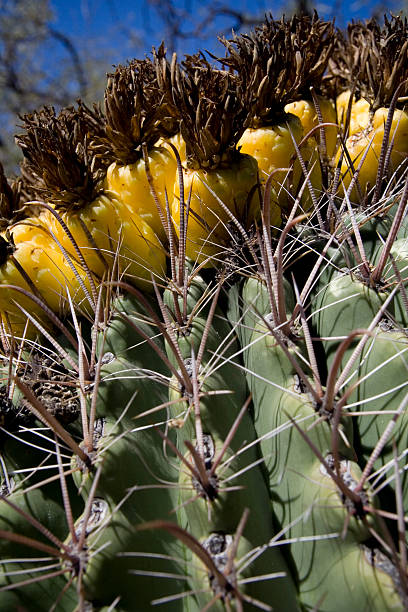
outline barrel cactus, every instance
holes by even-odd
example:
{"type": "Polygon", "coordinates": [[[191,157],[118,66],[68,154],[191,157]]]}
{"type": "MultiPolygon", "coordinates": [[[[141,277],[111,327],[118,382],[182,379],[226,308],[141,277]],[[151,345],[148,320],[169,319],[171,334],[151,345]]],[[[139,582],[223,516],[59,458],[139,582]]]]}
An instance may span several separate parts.
{"type": "Polygon", "coordinates": [[[222,39],[227,55],[212,64],[202,55],[169,58],[163,45],[144,60],[133,60],[108,76],[104,108],[82,104],[58,112],[46,107],[24,117],[18,140],[24,155],[20,176],[12,181],[0,172],[1,239],[0,284],[1,385],[0,390],[0,603],[3,610],[144,611],[155,605],[176,612],[264,610],[341,612],[353,610],[400,611],[408,609],[406,513],[408,506],[407,456],[408,364],[407,203],[408,199],[406,113],[408,63],[407,22],[399,17],[350,25],[347,35],[315,16],[276,20],[271,17],[248,35],[222,39]],[[279,153],[265,165],[265,151],[279,153]]]}

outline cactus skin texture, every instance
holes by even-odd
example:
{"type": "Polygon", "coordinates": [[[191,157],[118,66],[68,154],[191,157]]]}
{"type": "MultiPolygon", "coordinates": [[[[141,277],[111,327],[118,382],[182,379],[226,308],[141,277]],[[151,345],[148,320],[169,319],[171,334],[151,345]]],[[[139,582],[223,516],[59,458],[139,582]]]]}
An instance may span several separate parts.
{"type": "MultiPolygon", "coordinates": [[[[189,218],[189,223],[186,248],[187,256],[193,259],[204,260],[223,251],[224,246],[228,241],[229,234],[228,225],[231,220],[231,215],[238,219],[247,217],[250,223],[259,216],[260,201],[258,183],[258,166],[254,157],[247,155],[240,155],[234,163],[216,169],[206,170],[192,170],[188,169],[184,171],[184,186],[185,194],[192,193],[191,200],[191,208],[193,212],[189,218]],[[231,202],[229,214],[225,209],[225,202],[231,202]],[[224,206],[219,203],[220,199],[224,206]]],[[[180,204],[180,191],[178,178],[176,179],[171,209],[174,224],[179,234],[180,204]]],[[[276,224],[280,224],[280,216],[278,212],[274,220],[276,224]]]]}
{"type": "MultiPolygon", "coordinates": [[[[216,309],[206,340],[198,375],[201,398],[199,404],[202,431],[210,442],[206,466],[215,482],[211,484],[211,490],[203,491],[199,498],[186,506],[185,510],[190,531],[200,541],[206,541],[214,533],[232,536],[237,529],[246,500],[252,500],[249,517],[237,551],[237,559],[272,540],[274,519],[267,489],[259,466],[257,449],[253,444],[256,439],[255,429],[247,410],[239,416],[247,394],[245,380],[234,362],[234,355],[238,350],[238,344],[232,335],[232,330],[221,311],[216,309]],[[225,448],[219,470],[211,473],[211,466],[227,440],[230,444],[225,448]],[[225,348],[220,351],[221,363],[214,362],[214,355],[224,342],[225,348]],[[238,416],[240,421],[231,440],[229,436],[238,416]],[[230,485],[239,489],[229,491],[230,485]],[[226,338],[232,339],[226,344],[226,338]],[[250,470],[245,466],[253,466],[250,470]]],[[[283,577],[273,580],[249,583],[247,587],[242,587],[246,595],[261,601],[273,601],[275,610],[293,609],[297,611],[296,590],[283,557],[278,550],[269,547],[238,577],[242,579],[275,572],[285,573],[283,577]]],[[[204,334],[207,330],[207,318],[196,316],[191,326],[179,338],[178,345],[184,360],[198,352],[204,334]]],[[[183,426],[178,431],[178,444],[181,451],[187,441],[198,447],[197,432],[194,431],[193,406],[190,406],[190,412],[183,426]]],[[[185,469],[180,474],[180,484],[184,493],[185,502],[201,487],[185,469]]],[[[200,605],[205,606],[212,597],[208,593],[199,597],[200,605]]],[[[197,587],[205,582],[201,574],[195,577],[197,587]]],[[[181,393],[171,388],[170,399],[175,399],[181,393]]],[[[172,359],[172,348],[167,346],[168,356],[172,359]]],[[[220,600],[216,609],[223,610],[223,604],[220,600]]],[[[176,410],[180,411],[180,406],[176,404],[176,410]]],[[[185,459],[191,462],[191,456],[185,459]]]]}
{"type": "MultiPolygon", "coordinates": [[[[156,578],[137,577],[133,572],[141,571],[178,573],[181,562],[119,554],[128,551],[147,551],[153,555],[181,555],[184,551],[166,533],[156,532],[152,541],[152,534],[134,529],[138,524],[169,515],[177,502],[177,491],[174,487],[177,480],[177,472],[164,454],[161,437],[155,432],[154,424],[161,428],[158,417],[137,419],[139,413],[166,402],[165,367],[158,364],[154,350],[132,326],[120,317],[121,312],[149,337],[154,337],[154,330],[142,322],[143,311],[134,299],[128,297],[117,301],[115,307],[117,311],[103,334],[100,356],[103,360],[98,396],[97,423],[103,428],[96,445],[95,467],[102,461],[103,467],[96,491],[97,498],[107,505],[106,523],[101,532],[89,533],[86,544],[91,548],[107,545],[102,552],[89,560],[84,581],[87,596],[100,605],[107,605],[119,595],[124,609],[146,609],[152,599],[179,589],[181,583],[163,584],[163,594],[156,578]],[[156,380],[152,380],[150,372],[154,372],[156,380]],[[134,486],[134,493],[127,493],[134,486]],[[168,486],[158,486],[165,482],[168,486]],[[155,478],[157,486],[152,485],[155,478]]],[[[93,480],[93,473],[85,470],[80,478],[75,477],[81,494],[86,503],[93,480]]],[[[168,610],[180,610],[180,601],[168,604],[168,610]]]]}
{"type": "MultiPolygon", "coordinates": [[[[321,458],[332,465],[333,434],[329,415],[325,418],[304,388],[305,380],[300,380],[292,361],[297,361],[300,354],[305,351],[302,341],[292,342],[288,349],[291,359],[270,332],[265,322],[267,303],[264,286],[258,282],[258,292],[254,291],[255,282],[251,280],[246,283],[252,286],[252,291],[245,287],[241,295],[252,298],[252,302],[244,302],[243,309],[248,312],[243,321],[253,320],[255,311],[261,320],[254,328],[244,353],[248,384],[253,393],[254,405],[254,420],[268,472],[273,505],[280,524],[287,529],[286,536],[294,539],[290,549],[297,568],[301,601],[304,605],[313,607],[322,597],[322,610],[373,609],[402,609],[397,595],[391,593],[393,588],[391,578],[377,570],[367,562],[361,548],[361,543],[370,538],[366,520],[361,522],[356,509],[348,525],[346,537],[334,537],[341,531],[349,511],[342,500],[340,491],[321,462],[321,458]],[[326,591],[326,580],[335,575],[338,590],[343,594],[340,602],[336,591],[326,591]],[[293,426],[295,421],[319,454],[312,450],[293,426]]],[[[340,442],[337,449],[341,459],[341,478],[354,489],[361,478],[361,470],[350,454],[350,449],[340,442]]],[[[350,426],[346,423],[341,436],[350,436],[350,426]]]]}

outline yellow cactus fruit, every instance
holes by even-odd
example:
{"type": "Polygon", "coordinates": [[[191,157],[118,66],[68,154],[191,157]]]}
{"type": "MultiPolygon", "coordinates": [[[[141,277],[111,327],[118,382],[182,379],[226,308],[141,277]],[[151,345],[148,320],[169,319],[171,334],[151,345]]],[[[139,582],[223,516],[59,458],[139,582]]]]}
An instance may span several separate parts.
{"type": "Polygon", "coordinates": [[[158,141],[157,146],[163,147],[167,148],[174,156],[173,149],[169,145],[169,143],[173,145],[176,149],[179,155],[181,163],[185,165],[186,159],[186,144],[181,134],[182,133],[178,133],[173,136],[169,138],[165,139],[162,138],[158,141]]]}
{"type": "Polygon", "coordinates": [[[260,203],[258,167],[255,159],[238,151],[235,145],[244,130],[244,123],[247,113],[238,90],[239,80],[225,71],[216,70],[208,62],[195,56],[186,58],[182,68],[177,65],[177,77],[173,93],[181,118],[180,123],[181,135],[186,144],[186,162],[183,168],[184,188],[184,200],[187,201],[191,189],[191,196],[186,236],[181,232],[186,220],[180,219],[180,202],[179,177],[175,178],[173,199],[171,209],[174,225],[181,240],[186,240],[186,252],[189,257],[211,266],[213,257],[220,257],[231,240],[231,230],[234,226],[233,217],[243,226],[248,227],[260,214],[260,203]]]}
{"type": "MultiPolygon", "coordinates": [[[[270,174],[279,199],[279,208],[289,210],[297,198],[296,186],[302,187],[303,173],[294,142],[302,148],[300,152],[308,170],[310,164],[315,164],[310,180],[317,196],[322,190],[322,181],[318,159],[314,160],[315,141],[300,144],[305,134],[300,118],[285,111],[288,104],[303,97],[304,91],[309,94],[311,86],[318,92],[332,46],[333,25],[318,19],[316,15],[312,18],[305,16],[296,16],[289,20],[282,18],[279,22],[269,18],[249,36],[235,35],[232,40],[221,40],[229,52],[223,62],[238,74],[242,84],[242,93],[247,107],[251,109],[247,127],[238,144],[242,152],[253,155],[259,163],[261,181],[265,181],[270,174]]],[[[301,200],[302,208],[308,208],[311,204],[310,190],[306,187],[301,200]]]]}
{"type": "MultiPolygon", "coordinates": [[[[48,316],[40,305],[17,289],[8,288],[8,285],[18,287],[27,293],[33,295],[56,314],[64,314],[69,309],[68,292],[74,301],[83,299],[83,292],[78,279],[85,276],[80,267],[73,268],[55,243],[50,232],[51,224],[51,214],[47,211],[40,212],[33,210],[31,216],[22,195],[22,180],[18,179],[9,183],[0,164],[0,227],[2,231],[0,235],[0,309],[3,328],[5,332],[16,337],[21,337],[25,330],[27,319],[19,305],[47,327],[50,323],[48,316]]],[[[32,338],[36,333],[36,327],[29,322],[25,335],[32,338]]]]}
{"type": "MultiPolygon", "coordinates": [[[[331,64],[332,74],[344,89],[349,89],[338,102],[338,107],[350,100],[350,90],[353,89],[359,99],[352,104],[348,137],[345,144],[351,164],[345,153],[341,166],[341,176],[345,188],[348,189],[355,169],[362,163],[358,176],[359,189],[355,187],[350,195],[353,202],[365,204],[367,195],[372,193],[377,200],[380,195],[379,189],[388,181],[408,155],[408,116],[406,108],[406,100],[408,76],[407,46],[408,34],[408,25],[406,20],[400,16],[385,17],[381,25],[375,18],[365,22],[354,22],[350,24],[344,37],[340,37],[331,64]],[[386,121],[390,112],[393,113],[387,144],[388,150],[384,158],[385,165],[379,169],[379,161],[384,138],[386,121]],[[378,178],[377,190],[373,190],[378,178]]],[[[336,159],[338,165],[342,152],[338,151],[336,159]]],[[[340,196],[345,191],[340,184],[340,196]]],[[[344,105],[343,118],[346,111],[344,105]]]]}
{"type": "MultiPolygon", "coordinates": [[[[377,174],[378,162],[384,137],[384,129],[389,109],[381,108],[374,113],[372,121],[368,127],[350,136],[345,143],[355,171],[366,152],[367,153],[358,175],[358,180],[363,196],[375,185],[377,174]]],[[[390,133],[389,142],[392,146],[390,157],[389,173],[393,173],[408,155],[408,113],[397,109],[394,113],[390,133]]],[[[341,167],[341,173],[342,181],[346,189],[350,184],[353,174],[345,155],[341,167]]],[[[350,195],[353,201],[358,202],[358,193],[355,187],[350,195]]],[[[340,157],[340,151],[337,152],[336,162],[340,157]]],[[[341,187],[339,192],[344,193],[341,187]]]]}
{"type": "MultiPolygon", "coordinates": [[[[285,122],[255,129],[249,127],[243,134],[238,144],[241,152],[253,156],[258,162],[261,182],[264,183],[271,174],[272,184],[279,197],[282,208],[289,208],[296,198],[290,195],[294,188],[296,194],[305,179],[293,140],[300,145],[303,134],[303,128],[299,118],[292,114],[288,114],[285,122]]],[[[308,169],[312,168],[309,178],[318,195],[321,190],[322,180],[321,175],[319,157],[316,150],[316,141],[310,137],[300,149],[300,154],[308,169]]],[[[302,198],[302,205],[306,211],[312,204],[308,187],[305,187],[302,198]]],[[[272,212],[272,222],[277,225],[280,218],[280,208],[275,206],[272,212]]]]}
{"type": "MultiPolygon", "coordinates": [[[[100,278],[107,275],[109,269],[113,264],[115,255],[118,250],[118,217],[112,199],[102,195],[82,207],[79,211],[66,210],[60,209],[59,215],[72,235],[84,258],[87,266],[94,275],[100,278]]],[[[77,252],[59,221],[52,216],[51,227],[58,240],[73,257],[78,258],[77,252]]]]}
{"type": "Polygon", "coordinates": [[[120,218],[119,236],[120,248],[120,269],[125,275],[128,281],[146,291],[153,291],[152,279],[159,284],[166,274],[166,252],[155,231],[144,219],[124,206],[116,210],[120,218]]]}
{"type": "MultiPolygon", "coordinates": [[[[303,99],[285,105],[285,112],[296,115],[301,121],[305,135],[314,128],[319,125],[319,121],[316,109],[313,100],[303,99]]],[[[322,118],[324,123],[331,123],[336,124],[336,113],[333,105],[331,101],[319,95],[317,99],[322,118]]],[[[337,138],[337,129],[335,125],[324,127],[326,146],[327,158],[331,159],[335,153],[337,138]]],[[[314,139],[319,143],[321,137],[320,130],[315,130],[313,134],[314,139]]]]}
{"type": "MultiPolygon", "coordinates": [[[[221,255],[229,235],[228,224],[232,225],[230,217],[219,201],[223,202],[236,219],[251,218],[259,214],[259,196],[257,188],[258,176],[258,166],[256,160],[248,155],[238,155],[235,163],[209,170],[203,169],[185,169],[184,174],[184,188],[185,198],[191,189],[191,212],[188,219],[186,253],[189,258],[203,261],[208,257],[221,255]]],[[[180,231],[180,199],[179,184],[177,180],[174,187],[175,195],[172,205],[172,217],[178,235],[180,231]]],[[[272,224],[280,224],[280,215],[271,219],[272,224]]]]}
{"type": "MultiPolygon", "coordinates": [[[[152,228],[142,217],[132,212],[118,199],[106,194],[101,194],[91,202],[82,207],[80,211],[69,211],[61,212],[61,217],[71,233],[84,258],[89,269],[98,279],[109,278],[109,274],[116,262],[120,274],[124,274],[137,285],[147,289],[146,280],[151,281],[151,272],[156,279],[162,278],[166,268],[164,249],[152,228]]],[[[76,252],[70,240],[57,219],[53,216],[52,223],[53,230],[60,242],[73,258],[77,257],[76,252]]]]}
{"type": "MultiPolygon", "coordinates": [[[[98,161],[87,149],[87,118],[73,109],[66,109],[56,116],[53,110],[45,109],[40,114],[25,117],[27,131],[18,137],[26,157],[24,171],[34,193],[38,193],[52,205],[67,228],[86,262],[86,266],[98,280],[123,273],[145,288],[152,275],[162,277],[165,270],[165,252],[152,227],[141,217],[110,192],[104,190],[106,172],[104,167],[98,166],[98,161]],[[130,253],[138,253],[135,257],[130,261],[130,253]]],[[[52,215],[50,225],[58,241],[74,260],[81,261],[76,248],[59,219],[52,215]]]]}
{"type": "MultiPolygon", "coordinates": [[[[44,325],[48,327],[50,322],[44,310],[32,300],[18,291],[5,287],[9,285],[17,286],[42,299],[53,312],[60,315],[68,311],[69,305],[67,298],[67,291],[69,291],[74,302],[78,300],[78,294],[79,289],[77,279],[61,252],[53,246],[52,240],[48,238],[44,231],[37,228],[37,235],[33,241],[25,241],[13,246],[7,241],[9,254],[0,266],[0,310],[3,315],[3,320],[9,320],[11,327],[8,332],[18,337],[22,336],[27,318],[16,303],[20,305],[44,325]],[[38,238],[43,234],[43,239],[38,238]]],[[[35,335],[35,327],[30,323],[28,337],[35,335]]],[[[3,235],[1,242],[6,247],[6,240],[3,235]]]]}
{"type": "Polygon", "coordinates": [[[370,119],[370,108],[369,104],[365,99],[361,98],[353,104],[351,110],[350,123],[349,134],[355,134],[360,131],[365,129],[369,125],[370,119]]]}
{"type": "Polygon", "coordinates": [[[347,90],[340,93],[336,98],[336,105],[335,103],[337,114],[337,121],[340,125],[344,126],[346,119],[349,102],[351,95],[351,91],[347,90]]]}
{"type": "Polygon", "coordinates": [[[174,179],[177,169],[174,153],[163,146],[150,148],[148,155],[149,169],[155,193],[161,210],[159,212],[153,196],[147,175],[145,162],[142,158],[132,164],[126,165],[121,165],[116,162],[110,165],[107,171],[107,189],[112,191],[129,207],[132,212],[136,213],[151,226],[157,235],[163,238],[165,234],[162,221],[166,222],[166,191],[169,202],[171,202],[174,179]]]}
{"type": "Polygon", "coordinates": [[[289,114],[278,124],[255,128],[247,128],[241,137],[238,143],[238,147],[242,153],[253,156],[257,160],[260,172],[260,177],[263,182],[267,179],[269,175],[273,172],[273,181],[276,187],[282,185],[287,175],[289,167],[291,166],[292,160],[296,155],[295,148],[293,141],[300,142],[303,135],[303,129],[299,118],[289,114]],[[285,170],[277,170],[282,167],[285,170]]]}
{"type": "MultiPolygon", "coordinates": [[[[353,100],[350,111],[350,119],[348,133],[350,135],[354,134],[364,129],[368,126],[370,119],[370,106],[368,101],[362,98],[357,101],[353,100]]],[[[343,92],[337,97],[336,102],[337,112],[339,123],[344,129],[347,116],[349,101],[351,94],[350,90],[343,92]]]]}
{"type": "Polygon", "coordinates": [[[168,230],[168,222],[166,210],[166,192],[169,201],[174,197],[172,193],[177,166],[175,156],[169,147],[157,146],[159,142],[163,143],[178,133],[178,121],[173,117],[174,109],[165,93],[160,90],[157,74],[162,74],[159,68],[167,66],[162,46],[155,55],[155,63],[149,59],[141,60],[133,60],[128,66],[119,66],[113,74],[109,75],[105,96],[106,121],[102,133],[95,136],[93,144],[99,155],[104,152],[105,158],[112,161],[107,171],[107,189],[113,191],[121,201],[148,223],[161,241],[165,241],[168,230]]]}

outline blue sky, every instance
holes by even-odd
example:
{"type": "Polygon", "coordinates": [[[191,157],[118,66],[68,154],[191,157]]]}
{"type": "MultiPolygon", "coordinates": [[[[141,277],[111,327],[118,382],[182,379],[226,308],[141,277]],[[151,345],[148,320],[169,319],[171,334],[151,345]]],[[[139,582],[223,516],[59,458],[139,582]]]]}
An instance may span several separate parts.
{"type": "MultiPolygon", "coordinates": [[[[164,37],[171,48],[160,12],[165,11],[169,15],[169,4],[176,8],[176,18],[183,32],[191,33],[199,20],[208,15],[208,9],[214,5],[261,16],[273,8],[273,17],[278,18],[289,3],[261,0],[215,0],[211,2],[192,0],[132,0],[51,0],[51,5],[55,13],[55,26],[60,30],[78,40],[95,39],[95,45],[102,50],[110,64],[124,62],[132,57],[148,53],[152,45],[158,45],[164,37]]],[[[379,3],[372,0],[348,0],[323,1],[314,5],[322,17],[329,19],[336,18],[336,23],[340,26],[352,19],[364,19],[370,17],[374,9],[379,3]]],[[[232,16],[219,16],[211,21],[199,32],[200,38],[191,36],[183,40],[176,50],[180,53],[191,53],[201,48],[216,50],[216,33],[228,33],[237,22],[232,16]]],[[[400,7],[400,0],[388,0],[385,5],[396,12],[400,7]]]]}

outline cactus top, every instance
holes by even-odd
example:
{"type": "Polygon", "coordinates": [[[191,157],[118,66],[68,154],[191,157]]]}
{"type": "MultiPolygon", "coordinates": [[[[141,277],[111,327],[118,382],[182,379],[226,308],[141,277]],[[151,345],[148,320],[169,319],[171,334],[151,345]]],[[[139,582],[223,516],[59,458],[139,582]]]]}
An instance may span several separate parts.
{"type": "Polygon", "coordinates": [[[243,96],[238,78],[227,71],[216,69],[208,63],[202,55],[198,54],[194,56],[187,56],[181,66],[177,65],[173,73],[172,86],[172,96],[180,118],[180,129],[182,136],[186,143],[187,165],[191,168],[216,168],[229,163],[237,156],[236,145],[245,129],[248,114],[243,103],[243,96]]]}
{"type": "Polygon", "coordinates": [[[154,49],[154,62],[148,58],[141,60],[134,60],[125,66],[119,65],[114,73],[108,75],[108,80],[105,92],[105,105],[106,121],[103,132],[97,135],[94,142],[95,149],[100,155],[124,165],[135,163],[143,156],[143,145],[150,149],[162,137],[166,138],[174,135],[178,130],[178,119],[175,114],[168,91],[160,86],[161,82],[158,78],[158,73],[162,79],[167,65],[164,46],[162,44],[156,52],[154,49]]]}
{"type": "Polygon", "coordinates": [[[335,49],[329,64],[329,73],[335,82],[338,90],[354,89],[356,98],[363,98],[369,102],[372,115],[379,107],[389,107],[394,94],[401,83],[405,82],[399,93],[401,98],[407,95],[408,87],[408,24],[407,19],[400,16],[392,16],[389,20],[386,16],[382,27],[374,18],[365,23],[357,22],[349,24],[346,35],[338,32],[335,49]]]}
{"type": "Polygon", "coordinates": [[[96,136],[95,125],[100,131],[104,123],[103,116],[97,107],[92,110],[80,104],[78,109],[70,108],[63,109],[57,116],[53,108],[47,107],[23,117],[26,132],[17,136],[17,141],[25,155],[21,170],[25,181],[36,197],[46,200],[62,210],[77,209],[94,200],[102,189],[102,182],[105,176],[107,162],[91,152],[92,139],[96,136]]]}
{"type": "Polygon", "coordinates": [[[258,27],[248,35],[237,35],[231,40],[221,39],[227,50],[227,57],[219,60],[235,71],[241,80],[247,108],[252,110],[251,128],[274,124],[279,116],[283,115],[285,104],[304,97],[310,97],[310,86],[319,92],[321,83],[334,43],[334,29],[332,23],[321,21],[315,13],[313,18],[306,16],[295,16],[287,22],[284,17],[279,22],[267,17],[262,26],[258,27]]]}

